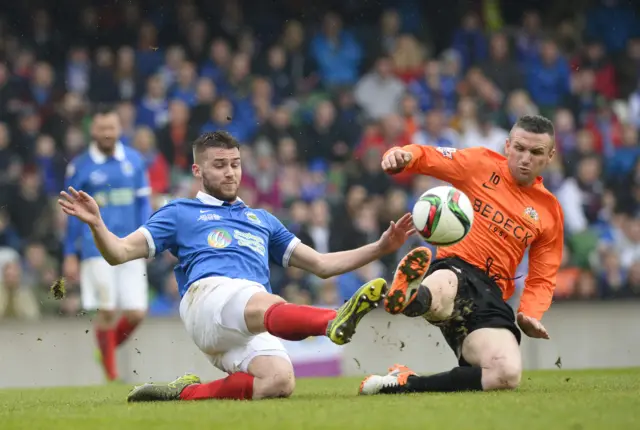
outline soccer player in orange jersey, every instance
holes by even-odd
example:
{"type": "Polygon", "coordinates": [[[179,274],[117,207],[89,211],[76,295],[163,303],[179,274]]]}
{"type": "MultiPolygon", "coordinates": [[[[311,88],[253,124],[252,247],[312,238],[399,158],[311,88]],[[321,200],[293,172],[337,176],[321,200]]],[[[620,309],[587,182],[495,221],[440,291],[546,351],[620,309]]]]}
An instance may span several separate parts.
{"type": "Polygon", "coordinates": [[[385,303],[385,309],[392,314],[402,313],[410,317],[422,317],[439,328],[459,360],[459,366],[447,372],[428,376],[419,376],[403,365],[395,365],[385,376],[373,375],[362,381],[360,394],[390,394],[412,392],[444,392],[513,389],[520,385],[522,365],[520,349],[521,331],[531,338],[548,339],[549,335],[540,320],[551,304],[563,248],[563,215],[558,200],[543,186],[540,174],[554,157],[554,127],[549,120],[540,116],[524,116],[514,125],[506,142],[506,157],[483,147],[477,147],[460,150],[413,145],[390,149],[383,157],[382,167],[390,175],[402,171],[429,175],[448,182],[465,193],[471,200],[475,213],[473,226],[467,237],[456,245],[438,249],[436,259],[430,266],[431,252],[423,247],[412,250],[399,264],[385,303]],[[515,271],[528,247],[529,251],[529,271],[517,316],[506,302],[513,295],[515,271]]]}

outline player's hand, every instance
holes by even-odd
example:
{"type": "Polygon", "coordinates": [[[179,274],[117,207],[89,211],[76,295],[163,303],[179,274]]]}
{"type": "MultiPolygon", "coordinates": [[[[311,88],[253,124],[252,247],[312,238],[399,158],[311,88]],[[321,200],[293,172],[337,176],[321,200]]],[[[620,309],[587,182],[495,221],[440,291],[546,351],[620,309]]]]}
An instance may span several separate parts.
{"type": "Polygon", "coordinates": [[[400,172],[409,164],[413,157],[411,153],[400,149],[394,149],[384,156],[382,161],[381,166],[384,171],[389,174],[395,174],[400,172]]]}
{"type": "Polygon", "coordinates": [[[378,242],[379,249],[385,255],[396,251],[405,243],[408,238],[416,232],[413,223],[412,217],[410,213],[407,213],[396,222],[391,221],[389,228],[383,233],[378,242]]]}
{"type": "Polygon", "coordinates": [[[527,316],[522,313],[517,313],[517,322],[521,330],[529,337],[539,339],[549,339],[550,337],[547,331],[540,321],[534,318],[527,316]]]}
{"type": "Polygon", "coordinates": [[[97,225],[101,219],[99,207],[97,203],[93,198],[83,191],[76,191],[73,187],[69,187],[69,192],[62,191],[58,202],[66,215],[74,216],[89,225],[97,225]]]}
{"type": "Polygon", "coordinates": [[[78,258],[74,255],[70,255],[65,258],[63,264],[63,276],[71,282],[76,283],[79,281],[79,265],[78,258]]]}

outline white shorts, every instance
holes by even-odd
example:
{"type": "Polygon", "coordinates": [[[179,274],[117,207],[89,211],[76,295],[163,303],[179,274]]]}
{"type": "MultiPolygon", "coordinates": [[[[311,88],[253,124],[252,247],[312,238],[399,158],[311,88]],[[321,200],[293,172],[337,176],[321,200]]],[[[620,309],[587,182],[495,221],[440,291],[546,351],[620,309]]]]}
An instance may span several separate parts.
{"type": "Polygon", "coordinates": [[[267,291],[262,285],[248,280],[219,277],[210,277],[194,282],[181,300],[180,315],[188,333],[201,351],[206,354],[213,365],[226,373],[247,372],[251,360],[258,356],[280,356],[290,361],[288,354],[279,339],[267,333],[263,333],[255,335],[249,332],[244,317],[244,313],[247,303],[254,294],[267,291]]]}
{"type": "Polygon", "coordinates": [[[136,310],[145,311],[148,307],[148,282],[146,270],[146,263],[144,259],[135,260],[116,266],[111,266],[101,257],[87,258],[81,262],[80,271],[81,297],[83,309],[88,311],[100,309],[109,311],[118,310],[136,310]]]}

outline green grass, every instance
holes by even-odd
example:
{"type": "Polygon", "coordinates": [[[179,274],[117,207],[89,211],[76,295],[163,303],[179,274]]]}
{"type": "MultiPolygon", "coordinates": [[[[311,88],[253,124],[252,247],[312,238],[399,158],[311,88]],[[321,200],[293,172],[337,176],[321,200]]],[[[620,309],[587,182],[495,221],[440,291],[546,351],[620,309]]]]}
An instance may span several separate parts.
{"type": "Polygon", "coordinates": [[[640,369],[623,369],[619,370],[530,372],[525,374],[521,388],[515,392],[405,395],[356,397],[360,378],[300,379],[293,398],[253,402],[215,401],[128,404],[124,401],[129,386],[108,386],[73,388],[56,388],[0,391],[0,429],[94,430],[163,429],[256,429],[260,430],[353,429],[387,430],[391,429],[522,430],[585,430],[589,429],[608,430],[640,428],[640,369]]]}

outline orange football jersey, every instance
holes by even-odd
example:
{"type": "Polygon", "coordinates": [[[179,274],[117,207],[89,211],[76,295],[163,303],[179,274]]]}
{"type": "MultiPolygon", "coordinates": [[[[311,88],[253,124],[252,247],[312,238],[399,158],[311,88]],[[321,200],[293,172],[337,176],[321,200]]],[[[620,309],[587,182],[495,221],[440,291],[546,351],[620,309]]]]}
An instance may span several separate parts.
{"type": "Polygon", "coordinates": [[[400,148],[413,154],[413,158],[403,171],[428,175],[447,182],[465,193],[471,201],[474,212],[474,220],[471,230],[465,239],[454,245],[437,249],[437,258],[456,256],[484,270],[489,270],[489,274],[495,276],[506,300],[512,296],[515,288],[514,279],[517,267],[522,261],[525,251],[529,247],[529,271],[519,309],[526,315],[540,320],[551,304],[558,271],[561,264],[563,248],[563,215],[558,200],[544,187],[540,176],[531,187],[519,186],[513,179],[504,156],[483,147],[477,147],[460,150],[449,148],[437,148],[412,144],[400,148]]]}

